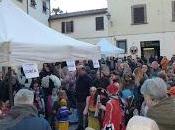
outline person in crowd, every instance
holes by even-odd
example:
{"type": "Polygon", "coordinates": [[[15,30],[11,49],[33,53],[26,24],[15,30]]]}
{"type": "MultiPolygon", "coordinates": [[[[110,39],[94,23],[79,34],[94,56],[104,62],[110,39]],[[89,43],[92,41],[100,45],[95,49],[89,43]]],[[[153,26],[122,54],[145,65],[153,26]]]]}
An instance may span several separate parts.
{"type": "Polygon", "coordinates": [[[53,74],[59,78],[61,78],[61,63],[60,62],[56,62],[54,67],[53,70],[53,74]]]}
{"type": "Polygon", "coordinates": [[[100,102],[100,98],[98,94],[97,96],[97,89],[95,87],[91,87],[90,90],[90,96],[87,97],[86,102],[86,106],[83,112],[84,115],[88,115],[88,127],[92,128],[96,130],[100,130],[100,123],[98,117],[98,108],[99,110],[98,106],[98,102],[100,102]]]}
{"type": "Polygon", "coordinates": [[[12,70],[11,78],[11,82],[9,80],[9,73],[6,74],[2,82],[2,88],[1,86],[2,96],[1,94],[2,98],[2,101],[5,102],[8,100],[10,100],[10,96],[14,97],[14,96],[18,91],[19,90],[24,87],[19,83],[16,73],[15,74],[12,70]],[[10,82],[12,86],[12,91],[10,94],[9,89],[9,82],[10,82]]]}
{"type": "Polygon", "coordinates": [[[152,78],[154,79],[149,79],[145,81],[141,88],[141,92],[144,96],[145,101],[147,108],[147,113],[146,115],[150,118],[154,120],[155,120],[158,125],[160,130],[174,130],[175,128],[175,121],[174,123],[175,117],[175,98],[173,97],[168,97],[167,92],[167,86],[163,79],[159,78],[152,78]]]}
{"type": "Polygon", "coordinates": [[[173,69],[172,67],[173,70],[174,75],[175,73],[175,60],[172,65],[173,69]]]}
{"type": "Polygon", "coordinates": [[[44,94],[40,85],[40,84],[39,80],[35,79],[34,79],[30,87],[31,89],[34,93],[34,104],[36,107],[38,111],[39,116],[44,116],[45,114],[45,107],[44,98],[44,94]]]}
{"type": "Polygon", "coordinates": [[[121,59],[118,59],[117,64],[116,62],[116,67],[115,71],[117,72],[120,77],[122,77],[124,69],[124,65],[121,59]]]}
{"type": "Polygon", "coordinates": [[[52,93],[53,94],[48,96],[48,97],[46,109],[47,117],[49,121],[49,124],[50,122],[52,129],[54,126],[54,122],[53,109],[54,103],[58,101],[58,97],[57,92],[58,92],[57,88],[53,88],[52,93]]]}
{"type": "Polygon", "coordinates": [[[79,118],[79,122],[77,130],[84,130],[84,127],[83,112],[86,105],[86,99],[89,94],[90,87],[92,86],[92,79],[88,76],[84,66],[83,65],[79,65],[78,67],[77,65],[77,74],[76,89],[76,96],[77,104],[77,108],[79,115],[78,113],[79,118]]]}
{"type": "Polygon", "coordinates": [[[166,56],[164,56],[161,61],[160,64],[163,71],[167,72],[167,68],[168,68],[169,61],[166,56]]]}
{"type": "Polygon", "coordinates": [[[60,102],[62,99],[66,100],[67,107],[69,108],[69,101],[65,90],[59,90],[57,98],[53,104],[52,111],[52,113],[56,114],[56,113],[60,107],[60,102]]]}
{"type": "Polygon", "coordinates": [[[41,130],[51,130],[51,128],[48,123],[44,118],[39,118],[38,115],[37,110],[33,105],[34,95],[32,91],[25,89],[20,89],[16,94],[14,98],[14,107],[11,108],[11,110],[7,116],[2,120],[0,120],[0,126],[1,130],[30,130],[34,129],[41,130]]]}
{"type": "Polygon", "coordinates": [[[118,91],[122,89],[118,87],[120,87],[119,83],[120,81],[119,77],[115,72],[111,72],[110,82],[110,86],[109,84],[106,89],[109,94],[113,94],[117,92],[115,91],[118,91]]]}
{"type": "Polygon", "coordinates": [[[126,130],[159,130],[158,126],[155,121],[149,118],[140,116],[135,116],[131,118],[128,123],[126,130]]]}
{"type": "Polygon", "coordinates": [[[41,80],[43,77],[47,77],[46,76],[51,74],[51,69],[48,63],[44,63],[43,66],[43,67],[40,73],[39,74],[41,80]]]}
{"type": "Polygon", "coordinates": [[[144,73],[141,67],[137,67],[133,72],[133,74],[135,78],[135,84],[138,88],[140,85],[141,79],[142,81],[144,77],[144,73]]]}
{"type": "Polygon", "coordinates": [[[158,71],[157,77],[161,78],[162,79],[166,82],[167,82],[168,78],[166,73],[164,72],[166,71],[160,71],[159,73],[158,71]]]}
{"type": "Polygon", "coordinates": [[[94,79],[93,86],[95,86],[97,88],[101,88],[106,89],[107,87],[110,83],[108,76],[105,75],[104,72],[100,71],[102,72],[98,71],[97,70],[95,81],[94,79]],[[101,73],[101,74],[100,75],[100,73],[101,73]]]}
{"type": "Polygon", "coordinates": [[[105,110],[105,114],[103,122],[103,126],[104,130],[112,129],[117,130],[123,130],[125,129],[124,122],[124,113],[121,107],[121,102],[120,102],[118,94],[119,92],[120,87],[118,85],[118,89],[115,89],[115,91],[111,91],[107,93],[109,93],[110,100],[107,103],[105,108],[101,106],[99,107],[102,108],[105,110]],[[110,93],[111,92],[113,93],[110,93]]]}
{"type": "Polygon", "coordinates": [[[56,115],[57,122],[56,125],[58,125],[58,130],[68,130],[69,128],[69,116],[71,113],[68,108],[67,105],[67,101],[65,99],[61,99],[60,102],[60,107],[57,112],[56,115]]]}
{"type": "Polygon", "coordinates": [[[60,84],[62,84],[62,88],[65,89],[68,99],[69,99],[70,107],[75,108],[76,106],[75,92],[76,80],[76,73],[75,72],[71,72],[67,71],[64,77],[64,79],[62,79],[62,83],[60,84]]]}
{"type": "Polygon", "coordinates": [[[145,64],[142,65],[143,76],[143,80],[149,79],[148,78],[148,66],[145,64]]]}
{"type": "Polygon", "coordinates": [[[155,59],[152,54],[149,59],[149,63],[151,63],[156,60],[155,59]]]}
{"type": "Polygon", "coordinates": [[[159,67],[159,65],[157,61],[153,61],[151,65],[151,70],[150,75],[151,79],[153,77],[157,77],[158,72],[162,71],[161,70],[159,67]]]}
{"type": "Polygon", "coordinates": [[[61,89],[60,91],[59,89],[58,96],[56,93],[55,102],[54,100],[53,105],[51,111],[51,117],[50,115],[51,119],[52,128],[55,129],[54,127],[55,125],[55,120],[57,112],[61,107],[60,105],[60,101],[63,99],[66,100],[66,107],[70,108],[69,107],[69,101],[67,96],[66,91],[61,89]]]}
{"type": "Polygon", "coordinates": [[[167,83],[171,86],[175,86],[175,74],[172,66],[168,67],[167,71],[166,75],[167,73],[167,83]]]}

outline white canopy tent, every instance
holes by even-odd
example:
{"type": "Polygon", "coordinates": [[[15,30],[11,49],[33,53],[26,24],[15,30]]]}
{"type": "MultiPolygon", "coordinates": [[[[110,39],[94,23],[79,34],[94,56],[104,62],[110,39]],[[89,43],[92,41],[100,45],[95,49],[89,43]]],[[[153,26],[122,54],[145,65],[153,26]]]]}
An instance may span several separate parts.
{"type": "Polygon", "coordinates": [[[101,49],[101,54],[107,56],[115,56],[119,54],[123,54],[124,52],[124,50],[117,47],[104,38],[102,39],[101,40],[98,44],[97,42],[98,47],[99,45],[101,49]]]}
{"type": "Polygon", "coordinates": [[[88,43],[82,42],[66,36],[53,30],[46,26],[40,23],[28,15],[20,9],[14,5],[11,1],[7,0],[1,0],[0,5],[0,65],[21,65],[24,63],[47,63],[59,61],[63,61],[71,59],[75,60],[90,59],[100,59],[100,49],[98,46],[92,45],[88,43]]]}

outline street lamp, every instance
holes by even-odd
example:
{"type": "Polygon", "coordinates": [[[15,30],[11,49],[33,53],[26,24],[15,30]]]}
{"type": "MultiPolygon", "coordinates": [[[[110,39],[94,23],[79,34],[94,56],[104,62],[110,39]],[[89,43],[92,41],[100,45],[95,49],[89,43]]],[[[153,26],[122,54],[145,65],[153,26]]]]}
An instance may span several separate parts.
{"type": "Polygon", "coordinates": [[[108,12],[106,15],[108,20],[112,19],[111,18],[111,14],[108,12]]]}

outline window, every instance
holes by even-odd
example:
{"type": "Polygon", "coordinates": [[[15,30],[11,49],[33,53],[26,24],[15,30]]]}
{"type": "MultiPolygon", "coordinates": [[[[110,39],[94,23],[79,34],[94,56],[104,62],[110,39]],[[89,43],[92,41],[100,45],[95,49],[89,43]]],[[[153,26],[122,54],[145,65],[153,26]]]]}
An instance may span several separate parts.
{"type": "Polygon", "coordinates": [[[30,3],[31,7],[36,8],[36,4],[37,5],[35,0],[31,0],[31,5],[30,3]]]}
{"type": "Polygon", "coordinates": [[[175,21],[175,1],[172,1],[172,21],[175,21]]]}
{"type": "Polygon", "coordinates": [[[127,40],[118,40],[117,39],[116,44],[117,47],[125,50],[125,53],[127,53],[127,40]]]}
{"type": "Polygon", "coordinates": [[[47,13],[47,5],[45,1],[42,2],[43,6],[43,13],[47,13]]]}
{"type": "Polygon", "coordinates": [[[70,22],[62,22],[62,33],[73,33],[74,28],[73,25],[73,21],[68,21],[70,22]]]}
{"type": "Polygon", "coordinates": [[[143,24],[147,23],[146,5],[136,5],[132,6],[131,13],[132,11],[132,24],[143,24]]]}
{"type": "Polygon", "coordinates": [[[24,1],[22,0],[17,0],[17,1],[22,3],[24,1]]]}
{"type": "Polygon", "coordinates": [[[96,31],[104,30],[104,18],[102,17],[96,17],[96,31]]]}

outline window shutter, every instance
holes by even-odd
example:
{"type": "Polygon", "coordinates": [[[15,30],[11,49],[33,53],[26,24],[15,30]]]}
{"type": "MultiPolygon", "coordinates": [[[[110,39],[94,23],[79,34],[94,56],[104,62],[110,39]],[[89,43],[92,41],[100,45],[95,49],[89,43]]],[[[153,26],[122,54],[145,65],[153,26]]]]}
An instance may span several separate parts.
{"type": "Polygon", "coordinates": [[[96,28],[97,32],[99,30],[104,30],[104,18],[102,17],[96,17],[96,28]]]}
{"type": "Polygon", "coordinates": [[[62,33],[65,33],[65,22],[62,22],[62,33]]]}
{"type": "Polygon", "coordinates": [[[145,20],[144,11],[144,7],[138,7],[140,8],[135,8],[134,11],[134,23],[144,23],[145,22],[144,18],[145,20]]]}

